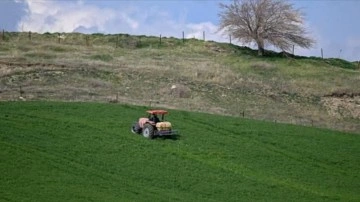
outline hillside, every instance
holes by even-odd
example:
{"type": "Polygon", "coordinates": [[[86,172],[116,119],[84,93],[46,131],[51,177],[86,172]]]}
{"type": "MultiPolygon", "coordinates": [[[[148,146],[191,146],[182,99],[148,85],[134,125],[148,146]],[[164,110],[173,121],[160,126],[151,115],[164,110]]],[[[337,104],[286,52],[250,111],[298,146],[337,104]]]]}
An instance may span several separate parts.
{"type": "Polygon", "coordinates": [[[338,59],[323,59],[312,57],[294,57],[278,53],[271,53],[266,57],[257,57],[255,51],[245,47],[192,39],[163,38],[142,36],[93,34],[87,35],[74,33],[62,35],[48,33],[42,34],[30,33],[5,33],[0,42],[0,100],[35,100],[114,102],[147,105],[238,116],[256,119],[356,132],[360,132],[360,73],[358,63],[353,63],[338,59]]]}
{"type": "Polygon", "coordinates": [[[358,135],[306,127],[251,120],[247,119],[171,110],[168,119],[180,133],[178,137],[171,139],[159,139],[149,140],[130,132],[130,124],[143,114],[147,107],[137,107],[130,105],[85,103],[43,102],[0,102],[0,174],[0,201],[230,201],[359,201],[360,171],[360,143],[358,135]]]}

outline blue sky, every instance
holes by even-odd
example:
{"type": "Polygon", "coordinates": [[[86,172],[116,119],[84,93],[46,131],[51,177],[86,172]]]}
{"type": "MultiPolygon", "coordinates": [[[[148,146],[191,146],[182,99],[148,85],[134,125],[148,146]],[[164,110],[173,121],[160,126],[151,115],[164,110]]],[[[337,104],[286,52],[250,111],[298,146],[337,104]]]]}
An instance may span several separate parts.
{"type": "MultiPolygon", "coordinates": [[[[224,42],[230,41],[227,36],[217,32],[219,3],[230,3],[230,0],[155,0],[81,0],[0,0],[0,29],[11,31],[58,32],[77,32],[92,33],[96,32],[107,33],[127,33],[131,34],[181,37],[183,30],[187,38],[202,38],[202,32],[206,31],[206,39],[224,42]]],[[[313,48],[309,49],[295,48],[295,54],[310,56],[320,56],[321,47],[324,51],[324,56],[344,59],[352,61],[360,60],[360,0],[291,0],[296,8],[301,8],[306,15],[306,26],[311,35],[317,42],[313,48]]]]}

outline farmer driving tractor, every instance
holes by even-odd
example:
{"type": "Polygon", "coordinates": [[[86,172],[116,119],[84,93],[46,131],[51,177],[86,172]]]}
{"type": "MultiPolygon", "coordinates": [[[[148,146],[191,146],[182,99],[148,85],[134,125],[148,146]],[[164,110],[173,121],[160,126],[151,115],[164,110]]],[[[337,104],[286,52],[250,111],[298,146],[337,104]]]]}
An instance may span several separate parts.
{"type": "Polygon", "coordinates": [[[149,115],[149,120],[155,122],[156,123],[160,122],[160,120],[157,116],[156,114],[151,114],[153,115],[149,115]]]}

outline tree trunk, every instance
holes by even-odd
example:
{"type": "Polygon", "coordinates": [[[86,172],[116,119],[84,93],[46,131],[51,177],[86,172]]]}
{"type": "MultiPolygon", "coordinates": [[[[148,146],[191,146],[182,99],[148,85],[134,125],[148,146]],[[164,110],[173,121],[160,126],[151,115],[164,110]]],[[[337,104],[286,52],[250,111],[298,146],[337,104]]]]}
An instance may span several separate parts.
{"type": "Polygon", "coordinates": [[[265,52],[264,46],[263,43],[259,42],[257,42],[258,48],[258,56],[264,56],[265,52]]]}

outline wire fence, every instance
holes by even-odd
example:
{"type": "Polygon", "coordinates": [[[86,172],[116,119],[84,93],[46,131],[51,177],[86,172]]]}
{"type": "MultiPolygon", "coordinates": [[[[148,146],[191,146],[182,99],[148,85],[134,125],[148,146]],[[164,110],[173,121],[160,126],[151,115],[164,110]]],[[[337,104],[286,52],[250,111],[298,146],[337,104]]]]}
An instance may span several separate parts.
{"type": "MultiPolygon", "coordinates": [[[[119,33],[120,34],[109,34],[95,33],[91,34],[73,33],[52,33],[46,32],[42,34],[31,32],[9,32],[2,30],[1,34],[0,41],[7,42],[17,41],[18,42],[46,42],[62,44],[75,45],[91,46],[92,45],[109,45],[113,46],[117,48],[122,47],[138,47],[136,48],[147,46],[164,46],[185,43],[190,40],[205,41],[214,41],[210,39],[212,38],[207,39],[207,33],[203,30],[202,37],[196,36],[191,37],[186,35],[184,31],[181,32],[181,38],[171,37],[166,37],[161,34],[158,36],[132,35],[119,33]]],[[[223,42],[231,44],[233,43],[231,35],[227,39],[225,38],[221,41],[223,42]]]]}
{"type": "MultiPolygon", "coordinates": [[[[244,45],[234,41],[234,38],[230,35],[220,38],[218,34],[215,38],[213,33],[206,33],[204,30],[201,35],[200,33],[186,35],[185,31],[180,32],[178,38],[174,37],[167,37],[160,34],[157,36],[133,35],[125,34],[121,33],[117,34],[109,34],[95,33],[91,34],[73,33],[50,33],[48,32],[41,34],[34,32],[8,32],[3,29],[1,33],[0,42],[11,42],[15,41],[24,43],[31,42],[41,42],[56,43],[65,45],[94,46],[106,45],[118,48],[132,48],[155,47],[167,47],[177,45],[186,44],[187,41],[193,41],[195,40],[201,42],[210,41],[214,41],[242,46],[244,45]]],[[[325,51],[322,47],[319,52],[319,59],[326,59],[325,55],[325,51]]],[[[289,54],[295,57],[295,45],[293,45],[289,54]]],[[[341,59],[342,48],[341,50],[340,48],[338,56],[332,58],[341,59]]],[[[358,70],[360,68],[360,59],[355,62],[358,70]]],[[[270,50],[277,50],[273,47],[270,47],[270,50]]],[[[254,48],[254,45],[249,44],[250,47],[254,48]]]]}

